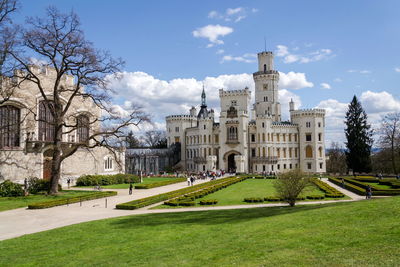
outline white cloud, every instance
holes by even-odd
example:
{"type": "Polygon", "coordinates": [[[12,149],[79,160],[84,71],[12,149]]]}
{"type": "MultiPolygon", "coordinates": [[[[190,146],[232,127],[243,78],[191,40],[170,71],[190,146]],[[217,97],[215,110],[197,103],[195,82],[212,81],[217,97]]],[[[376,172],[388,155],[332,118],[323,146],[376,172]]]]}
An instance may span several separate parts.
{"type": "Polygon", "coordinates": [[[351,69],[347,71],[350,73],[356,73],[365,74],[369,74],[372,72],[369,70],[359,70],[351,69]]]}
{"type": "Polygon", "coordinates": [[[322,83],[320,84],[323,89],[331,89],[331,86],[327,83],[322,83]]]}
{"type": "Polygon", "coordinates": [[[295,109],[297,109],[301,107],[301,100],[299,96],[288,90],[284,89],[280,89],[279,92],[279,102],[281,103],[281,107],[282,119],[283,121],[288,120],[289,120],[290,116],[289,109],[289,103],[292,99],[294,101],[295,105],[295,109]]]}
{"type": "Polygon", "coordinates": [[[218,25],[208,25],[197,29],[192,32],[193,36],[197,38],[205,38],[209,40],[210,42],[207,46],[207,47],[211,47],[218,44],[222,44],[225,43],[221,40],[219,38],[227,35],[233,32],[233,28],[228,27],[217,24],[218,25]]]}
{"type": "Polygon", "coordinates": [[[221,12],[221,13],[215,10],[210,11],[208,15],[208,18],[215,19],[219,19],[228,22],[232,21],[236,23],[246,18],[249,12],[254,13],[256,13],[258,10],[254,8],[250,9],[242,7],[238,7],[236,8],[228,8],[224,11],[226,12],[221,12]]]}
{"type": "Polygon", "coordinates": [[[400,68],[396,67],[395,69],[394,67],[395,72],[400,72],[400,68]]]}
{"type": "Polygon", "coordinates": [[[362,103],[367,113],[379,113],[396,112],[400,111],[400,100],[395,99],[393,95],[385,91],[379,92],[366,91],[361,94],[360,100],[362,103]]]}
{"type": "Polygon", "coordinates": [[[280,72],[279,71],[280,76],[279,83],[280,88],[292,89],[297,90],[297,89],[313,87],[315,85],[311,82],[307,81],[305,74],[305,73],[288,72],[287,74],[280,72]]]}
{"type": "Polygon", "coordinates": [[[225,52],[224,49],[221,49],[217,50],[216,54],[223,54],[225,52]]]}
{"type": "MultiPolygon", "coordinates": [[[[334,56],[334,55],[331,49],[321,49],[306,53],[300,54],[295,54],[290,52],[288,47],[284,45],[277,45],[276,56],[279,57],[283,57],[283,62],[288,64],[291,63],[297,62],[302,63],[306,63],[318,61],[328,59],[334,56]]],[[[293,50],[298,50],[299,48],[297,47],[293,50]]]]}
{"type": "Polygon", "coordinates": [[[254,54],[247,53],[241,56],[237,56],[227,55],[223,56],[220,62],[221,63],[232,61],[243,62],[248,63],[252,63],[256,62],[256,55],[254,54]]]}
{"type": "Polygon", "coordinates": [[[344,81],[340,78],[336,78],[335,77],[334,82],[341,82],[344,81]]]}

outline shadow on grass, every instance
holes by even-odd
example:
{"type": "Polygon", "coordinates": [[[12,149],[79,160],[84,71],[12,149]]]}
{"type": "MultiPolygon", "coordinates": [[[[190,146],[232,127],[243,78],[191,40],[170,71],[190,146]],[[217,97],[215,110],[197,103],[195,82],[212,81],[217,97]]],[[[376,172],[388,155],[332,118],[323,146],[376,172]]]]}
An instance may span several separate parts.
{"type": "Polygon", "coordinates": [[[307,205],[292,207],[271,207],[244,209],[222,210],[196,211],[173,213],[168,213],[150,214],[131,216],[122,218],[112,223],[114,225],[118,227],[129,228],[144,226],[154,226],[168,224],[191,224],[200,225],[198,224],[212,225],[229,223],[233,224],[260,218],[265,218],[282,215],[319,209],[340,205],[344,205],[351,204],[349,202],[345,203],[335,203],[315,205],[307,205]]]}

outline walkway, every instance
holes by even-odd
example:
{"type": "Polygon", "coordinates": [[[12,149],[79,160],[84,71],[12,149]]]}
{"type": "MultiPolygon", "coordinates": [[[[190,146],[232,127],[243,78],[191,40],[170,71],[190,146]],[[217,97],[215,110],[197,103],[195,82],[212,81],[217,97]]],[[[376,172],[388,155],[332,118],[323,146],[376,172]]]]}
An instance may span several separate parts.
{"type": "MultiPolygon", "coordinates": [[[[13,238],[24,235],[84,222],[108,218],[130,215],[160,213],[179,212],[213,210],[239,209],[280,206],[286,206],[287,204],[280,203],[227,206],[205,207],[170,209],[148,209],[154,206],[161,204],[159,203],[151,206],[136,210],[121,210],[115,209],[115,205],[121,203],[187,187],[187,183],[185,182],[144,190],[133,190],[133,195],[128,195],[128,189],[115,189],[119,195],[104,199],[100,199],[83,202],[81,207],[79,203],[72,204],[68,206],[60,206],[52,208],[39,210],[30,210],[23,208],[0,212],[0,240],[13,238]]],[[[352,200],[341,200],[344,201],[355,201],[363,199],[363,197],[358,196],[327,181],[327,179],[322,180],[352,198],[352,200]]],[[[304,205],[317,204],[326,204],[340,201],[325,201],[299,202],[298,204],[304,205]]],[[[199,181],[196,183],[202,183],[206,181],[199,181]]]]}

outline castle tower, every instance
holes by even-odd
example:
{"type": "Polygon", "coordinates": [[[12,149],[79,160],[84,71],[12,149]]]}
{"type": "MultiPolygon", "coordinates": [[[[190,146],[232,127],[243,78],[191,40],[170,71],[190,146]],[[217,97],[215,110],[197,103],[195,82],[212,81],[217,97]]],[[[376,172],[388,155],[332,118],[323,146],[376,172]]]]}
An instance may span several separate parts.
{"type": "Polygon", "coordinates": [[[274,56],[272,52],[268,51],[269,52],[264,52],[258,53],[258,72],[253,73],[253,77],[255,84],[255,106],[256,116],[263,115],[271,115],[274,121],[281,121],[281,109],[280,104],[278,100],[278,89],[279,75],[278,71],[274,70],[274,56]]]}

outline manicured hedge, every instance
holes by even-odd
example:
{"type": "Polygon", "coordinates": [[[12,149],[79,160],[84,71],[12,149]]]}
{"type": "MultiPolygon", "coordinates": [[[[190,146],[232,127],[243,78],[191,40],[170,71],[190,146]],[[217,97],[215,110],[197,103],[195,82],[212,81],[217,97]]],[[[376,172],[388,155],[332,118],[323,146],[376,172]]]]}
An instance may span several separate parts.
{"type": "Polygon", "coordinates": [[[267,201],[276,202],[282,201],[285,200],[279,197],[271,196],[273,197],[266,197],[265,196],[264,201],[267,201]]]}
{"type": "Polygon", "coordinates": [[[263,202],[265,200],[262,198],[252,197],[250,198],[244,198],[244,202],[253,203],[263,202]]]}
{"type": "Polygon", "coordinates": [[[224,178],[184,188],[166,193],[161,194],[120,204],[116,205],[116,209],[126,209],[131,210],[140,208],[154,204],[160,202],[180,197],[183,199],[188,198],[196,199],[216,191],[229,185],[247,179],[246,177],[228,177],[224,178]]]}
{"type": "MultiPolygon", "coordinates": [[[[347,182],[346,178],[345,180],[345,184],[344,189],[348,190],[359,195],[364,195],[365,193],[365,189],[353,184],[347,182]]],[[[343,188],[341,179],[335,178],[328,178],[329,181],[343,188]]]]}
{"type": "Polygon", "coordinates": [[[49,208],[57,206],[65,205],[75,203],[77,203],[81,201],[86,201],[101,198],[118,195],[116,191],[105,191],[101,192],[90,192],[86,195],[81,196],[77,197],[73,197],[48,201],[41,202],[35,203],[28,205],[28,209],[42,209],[49,208]]]}
{"type": "Polygon", "coordinates": [[[345,195],[333,187],[332,187],[329,185],[320,180],[314,178],[314,179],[311,180],[319,189],[325,193],[325,197],[336,198],[341,198],[345,196],[345,195]]]}
{"type": "Polygon", "coordinates": [[[132,174],[116,174],[114,175],[85,175],[78,178],[77,181],[76,185],[79,186],[90,186],[103,185],[122,184],[131,183],[129,182],[135,183],[139,183],[141,178],[137,176],[132,174]]]}
{"type": "MultiPolygon", "coordinates": [[[[370,185],[372,192],[373,195],[382,196],[400,195],[400,189],[383,189],[373,186],[375,185],[370,185]]],[[[368,184],[360,182],[356,180],[347,178],[344,178],[346,185],[348,185],[350,184],[359,188],[363,188],[362,189],[358,194],[363,195],[365,195],[368,184]]]]}
{"type": "Polygon", "coordinates": [[[157,182],[146,184],[137,185],[136,184],[135,189],[148,189],[163,186],[172,184],[177,183],[184,182],[188,179],[184,178],[175,178],[174,180],[170,180],[157,182]]]}
{"type": "Polygon", "coordinates": [[[202,200],[198,203],[201,205],[214,205],[218,203],[218,200],[214,199],[211,199],[207,200],[202,200]]]}
{"type": "Polygon", "coordinates": [[[325,198],[325,195],[309,195],[305,197],[308,199],[315,200],[320,200],[325,198]]]}

